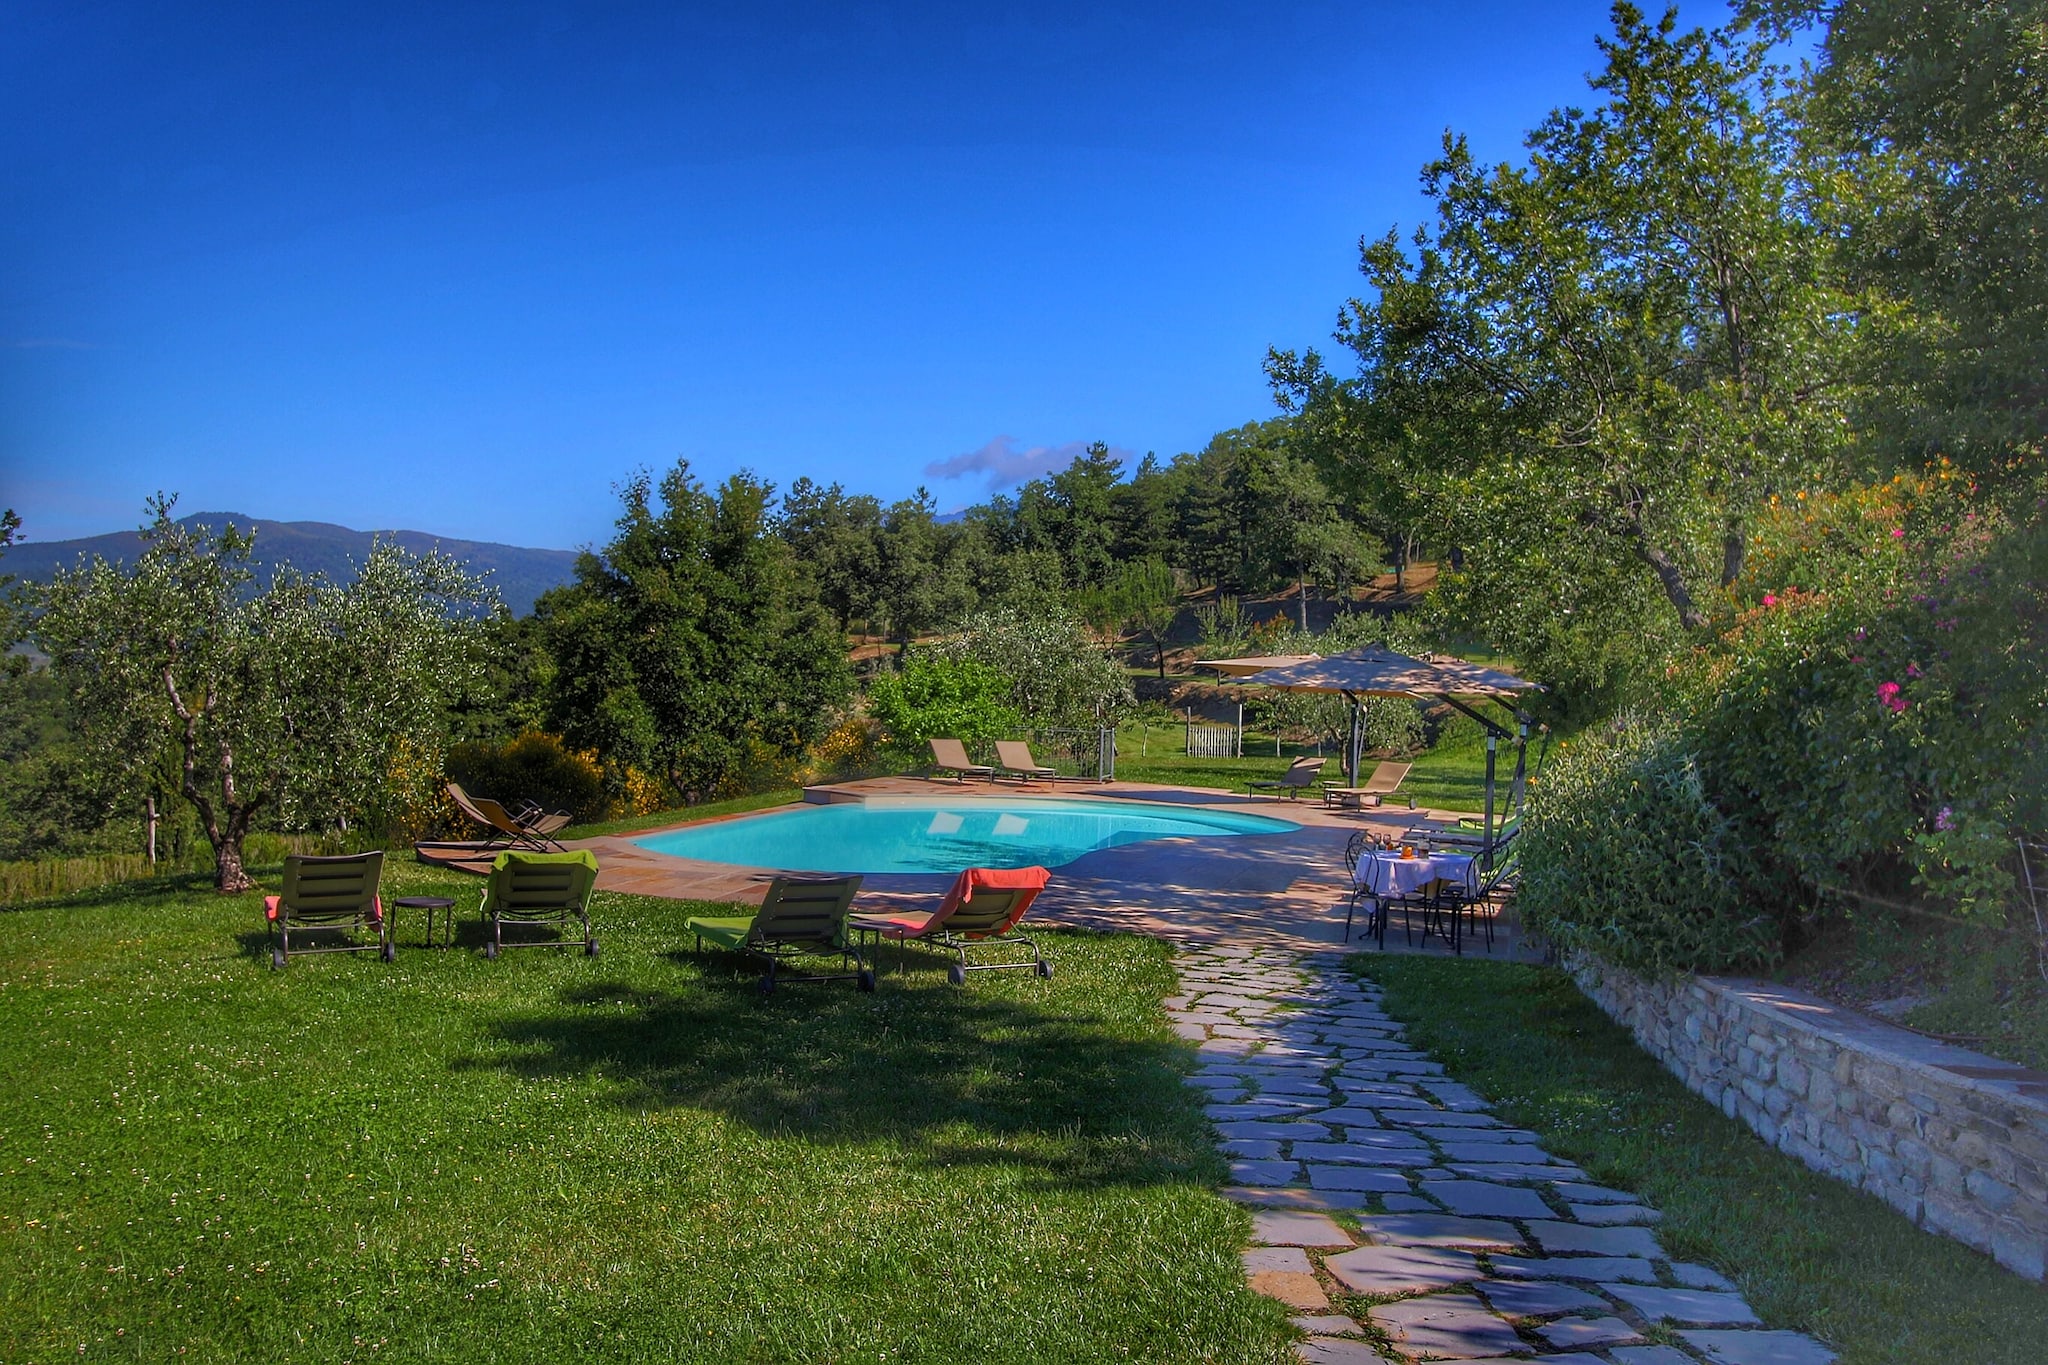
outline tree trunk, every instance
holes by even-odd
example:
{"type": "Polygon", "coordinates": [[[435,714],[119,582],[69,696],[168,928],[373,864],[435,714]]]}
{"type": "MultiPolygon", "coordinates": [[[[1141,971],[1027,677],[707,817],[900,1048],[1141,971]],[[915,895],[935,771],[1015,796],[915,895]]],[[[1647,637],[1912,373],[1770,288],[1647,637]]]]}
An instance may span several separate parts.
{"type": "Polygon", "coordinates": [[[1741,574],[1745,562],[1746,540],[1739,525],[1731,522],[1724,528],[1723,551],[1723,563],[1720,583],[1724,589],[1732,587],[1741,574]]]}
{"type": "Polygon", "coordinates": [[[1304,571],[1299,577],[1299,625],[1302,632],[1306,634],[1309,628],[1308,615],[1308,585],[1304,571]]]}
{"type": "Polygon", "coordinates": [[[226,894],[244,892],[255,888],[256,884],[245,869],[241,832],[236,832],[223,837],[215,846],[216,869],[215,884],[217,892],[226,894]]]}
{"type": "Polygon", "coordinates": [[[1649,543],[1646,537],[1638,533],[1635,538],[1635,552],[1655,573],[1668,599],[1677,611],[1682,625],[1687,631],[1697,631],[1706,624],[1706,618],[1694,602],[1676,563],[1661,549],[1649,543]]]}

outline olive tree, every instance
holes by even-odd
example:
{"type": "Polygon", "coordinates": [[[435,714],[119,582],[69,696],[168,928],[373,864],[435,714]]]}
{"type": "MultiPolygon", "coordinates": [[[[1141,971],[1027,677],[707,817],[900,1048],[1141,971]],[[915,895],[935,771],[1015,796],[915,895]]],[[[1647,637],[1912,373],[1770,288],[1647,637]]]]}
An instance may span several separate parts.
{"type": "Polygon", "coordinates": [[[215,888],[234,893],[254,886],[244,866],[243,843],[259,814],[285,827],[339,827],[384,812],[393,766],[437,772],[446,703],[471,682],[475,667],[471,642],[489,598],[481,583],[444,555],[415,556],[379,543],[347,585],[280,567],[261,585],[251,565],[253,536],[235,529],[182,525],[171,518],[172,499],[151,501],[142,552],[131,566],[96,558],[59,574],[39,592],[34,634],[73,701],[92,762],[115,788],[143,786],[158,775],[193,808],[215,855],[215,888]]]}

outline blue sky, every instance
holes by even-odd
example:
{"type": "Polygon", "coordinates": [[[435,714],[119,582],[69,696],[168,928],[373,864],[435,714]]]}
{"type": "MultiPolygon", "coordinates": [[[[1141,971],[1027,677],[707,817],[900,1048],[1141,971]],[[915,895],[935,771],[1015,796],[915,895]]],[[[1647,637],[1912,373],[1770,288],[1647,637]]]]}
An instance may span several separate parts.
{"type": "Polygon", "coordinates": [[[947,509],[971,503],[1096,439],[1133,454],[1200,448],[1214,431],[1273,414],[1259,364],[1268,346],[1322,345],[1357,282],[1357,240],[1422,216],[1416,173],[1451,127],[1500,160],[1552,106],[1583,101],[1604,3],[1445,3],[867,6],[142,4],[0,0],[0,496],[39,541],[132,526],[154,490],[180,492],[182,506],[563,548],[605,538],[620,477],[685,456],[709,480],[745,466],[784,486],[801,474],[894,498],[925,482],[947,509]]]}

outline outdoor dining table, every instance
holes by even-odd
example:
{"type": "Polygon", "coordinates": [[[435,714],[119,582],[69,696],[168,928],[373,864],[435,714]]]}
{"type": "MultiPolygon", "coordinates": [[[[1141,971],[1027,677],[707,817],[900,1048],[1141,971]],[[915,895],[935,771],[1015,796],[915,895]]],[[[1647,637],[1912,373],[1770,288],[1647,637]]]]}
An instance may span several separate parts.
{"type": "MultiPolygon", "coordinates": [[[[1469,888],[1474,860],[1471,854],[1448,852],[1420,852],[1415,856],[1403,858],[1397,850],[1367,850],[1359,856],[1354,875],[1357,892],[1372,898],[1374,918],[1384,944],[1384,922],[1388,902],[1417,895],[1439,881],[1452,882],[1469,888]]],[[[1458,918],[1453,914],[1442,932],[1455,951],[1458,947],[1458,918]]],[[[1425,916],[1425,937],[1430,930],[1425,916]]]]}

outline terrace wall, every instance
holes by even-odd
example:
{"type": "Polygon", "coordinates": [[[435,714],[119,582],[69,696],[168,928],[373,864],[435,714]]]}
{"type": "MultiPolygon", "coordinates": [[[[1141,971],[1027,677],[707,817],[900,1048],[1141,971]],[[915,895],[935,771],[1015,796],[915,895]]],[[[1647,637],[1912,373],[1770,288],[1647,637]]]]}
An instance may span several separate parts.
{"type": "Polygon", "coordinates": [[[1704,977],[1649,981],[1582,954],[1566,964],[1582,990],[1690,1088],[1808,1166],[1882,1198],[1921,1226],[1988,1253],[2009,1269],[2036,1282],[2048,1277],[2048,1076],[1900,1029],[1792,988],[1759,981],[1704,977]]]}

